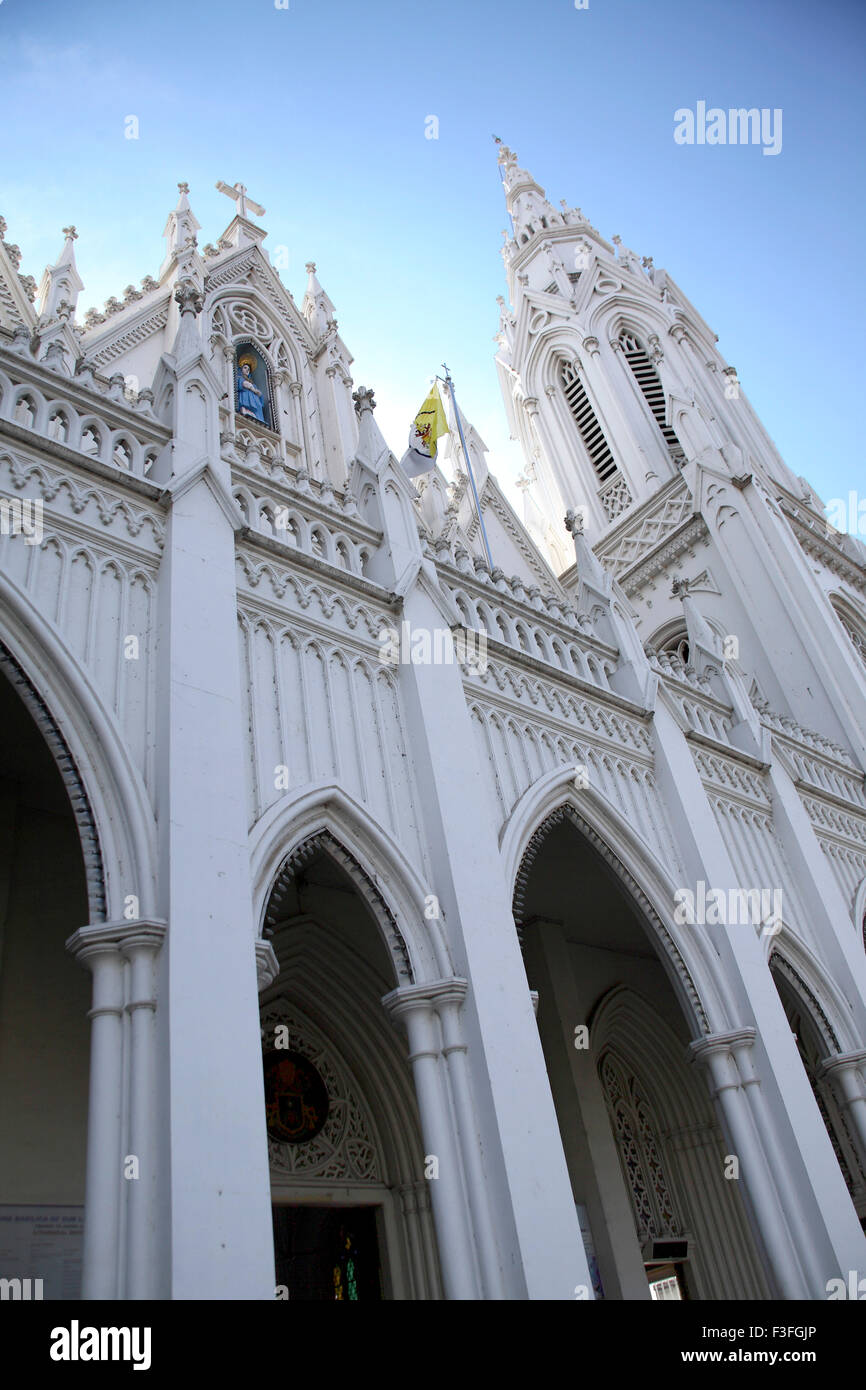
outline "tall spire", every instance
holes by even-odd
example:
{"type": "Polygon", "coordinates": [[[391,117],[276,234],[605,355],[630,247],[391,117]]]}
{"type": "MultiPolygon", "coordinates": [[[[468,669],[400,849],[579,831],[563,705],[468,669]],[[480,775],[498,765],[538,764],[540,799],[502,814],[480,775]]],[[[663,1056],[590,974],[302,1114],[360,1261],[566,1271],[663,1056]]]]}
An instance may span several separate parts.
{"type": "Polygon", "coordinates": [[[38,357],[54,370],[72,376],[81,351],[78,334],[73,322],[78,296],[83,287],[75,262],[74,244],[77,234],[75,227],[71,225],[63,229],[64,244],[57,262],[44,270],[39,291],[38,357]]]}
{"type": "Polygon", "coordinates": [[[45,268],[38,292],[40,318],[45,321],[58,317],[58,310],[69,318],[74,317],[78,296],[84,286],[77,269],[74,251],[74,242],[78,235],[75,227],[71,225],[63,228],[64,243],[58,259],[54,265],[45,268]],[[68,306],[68,314],[64,306],[68,306]]]}
{"type": "Polygon", "coordinates": [[[528,234],[563,222],[563,216],[556,212],[545,196],[545,190],[539,185],[528,171],[519,166],[516,154],[500,142],[498,158],[506,200],[506,205],[512,220],[514,238],[519,242],[528,234]]]}
{"type": "Polygon", "coordinates": [[[166,255],[160,270],[159,279],[163,280],[178,262],[183,259],[196,239],[196,233],[201,228],[191,209],[188,198],[189,186],[185,181],[177,184],[179,192],[179,198],[175,209],[169,214],[163,235],[166,239],[166,255]]]}
{"type": "Polygon", "coordinates": [[[317,339],[321,338],[335,321],[335,307],[327,294],[323,289],[316,275],[316,262],[306,262],[308,281],[301,309],[308,322],[311,329],[317,339]]]}
{"type": "Polygon", "coordinates": [[[615,256],[615,248],[605,241],[588,221],[579,207],[569,207],[563,199],[558,210],[552,206],[541,186],[527,170],[519,165],[517,155],[496,137],[498,149],[498,160],[511,230],[503,232],[502,254],[505,262],[512,302],[517,307],[520,285],[528,285],[533,277],[527,275],[530,261],[540,252],[544,260],[544,280],[536,288],[546,288],[552,281],[556,286],[556,292],[568,299],[578,272],[589,269],[593,256],[600,251],[611,258],[615,256]]]}

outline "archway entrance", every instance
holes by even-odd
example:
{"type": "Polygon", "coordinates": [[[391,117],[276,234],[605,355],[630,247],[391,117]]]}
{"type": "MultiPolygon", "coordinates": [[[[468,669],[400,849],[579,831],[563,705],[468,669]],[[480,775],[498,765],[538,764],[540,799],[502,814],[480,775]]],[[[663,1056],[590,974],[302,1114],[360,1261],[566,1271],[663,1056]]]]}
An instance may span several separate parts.
{"type": "Polygon", "coordinates": [[[573,1191],[598,1296],[623,1299],[724,1298],[759,1299],[769,1295],[731,1166],[726,1167],[726,1147],[703,1083],[686,1060],[692,1032],[660,958],[655,928],[609,862],[595,849],[570,807],[555,812],[533,837],[518,873],[514,909],[530,988],[537,991],[539,1029],[573,1191]]]}
{"type": "Polygon", "coordinates": [[[435,1299],[442,1296],[421,1137],[411,1073],[403,1041],[382,1009],[381,998],[409,978],[408,958],[396,927],[372,882],[331,835],[324,833],[302,845],[280,871],[268,904],[266,929],[281,969],[262,997],[261,1021],[278,1299],[319,1300],[435,1299]]]}
{"type": "Polygon", "coordinates": [[[88,1101],[90,979],[64,948],[68,938],[89,920],[87,884],[78,826],[59,770],[39,728],[8,678],[9,669],[23,687],[22,673],[0,661],[0,1115],[0,1279],[23,1281],[9,1296],[73,1299],[80,1297],[88,1101]]]}
{"type": "Polygon", "coordinates": [[[846,1119],[845,1112],[821,1064],[839,1052],[838,1041],[826,1017],[821,1017],[820,1005],[811,993],[792,965],[777,950],[770,959],[771,973],[797,1045],[798,1052],[862,1228],[866,1231],[866,1169],[856,1137],[846,1119]]]}

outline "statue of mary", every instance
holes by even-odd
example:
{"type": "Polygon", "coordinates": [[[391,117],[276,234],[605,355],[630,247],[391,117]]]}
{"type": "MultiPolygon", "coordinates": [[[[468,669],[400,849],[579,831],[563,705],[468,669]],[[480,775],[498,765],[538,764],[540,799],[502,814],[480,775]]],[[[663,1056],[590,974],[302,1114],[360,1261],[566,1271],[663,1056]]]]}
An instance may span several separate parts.
{"type": "Polygon", "coordinates": [[[255,384],[252,374],[257,364],[256,359],[251,353],[239,358],[236,376],[238,413],[254,418],[265,425],[264,396],[262,390],[255,384]]]}

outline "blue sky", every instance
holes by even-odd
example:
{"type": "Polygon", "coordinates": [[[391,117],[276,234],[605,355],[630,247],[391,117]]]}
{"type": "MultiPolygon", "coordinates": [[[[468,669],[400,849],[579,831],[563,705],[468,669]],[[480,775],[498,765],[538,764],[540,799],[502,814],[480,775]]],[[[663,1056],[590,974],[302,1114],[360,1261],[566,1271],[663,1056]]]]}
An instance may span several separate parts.
{"type": "Polygon", "coordinates": [[[488,442],[492,465],[506,481],[522,464],[509,442],[493,364],[498,295],[505,287],[499,248],[506,219],[491,134],[510,144],[552,198],[580,205],[596,226],[667,268],[719,336],[719,345],[787,461],[828,499],[863,486],[861,428],[864,298],[864,168],[866,7],[858,0],[729,0],[724,5],[703,0],[593,0],[581,11],[569,0],[442,0],[436,7],[389,0],[290,0],[286,10],[267,0],[148,0],[148,4],[0,0],[0,57],[4,73],[0,143],[0,210],[23,253],[22,270],[37,276],[61,248],[60,227],[75,222],[83,311],[160,267],[164,221],[184,179],[205,241],[215,241],[234,211],[214,182],[242,180],[266,208],[267,248],[288,247],[283,280],[300,301],[307,259],[315,259],[354,360],[354,380],[376,387],[380,423],[394,451],[402,454],[408,425],[444,357],[452,368],[462,408],[488,442]],[[674,112],[703,100],[710,106],[783,109],[783,151],[773,158],[756,146],[680,146],[673,140],[674,112]],[[128,114],[139,119],[139,140],[123,138],[128,114]],[[425,139],[427,116],[439,117],[439,139],[425,139]]]}

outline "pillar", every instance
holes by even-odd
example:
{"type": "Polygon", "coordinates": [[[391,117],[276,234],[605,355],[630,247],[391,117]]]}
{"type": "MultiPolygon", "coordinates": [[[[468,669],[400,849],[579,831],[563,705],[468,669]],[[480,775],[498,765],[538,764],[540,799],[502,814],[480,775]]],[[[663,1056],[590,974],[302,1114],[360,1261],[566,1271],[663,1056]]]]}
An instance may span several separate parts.
{"type": "Polygon", "coordinates": [[[861,1068],[866,1069],[866,1049],[851,1053],[835,1055],[822,1061],[818,1070],[819,1077],[828,1078],[832,1085],[840,1109],[845,1111],[856,1136],[861,1158],[866,1162],[866,1088],[861,1068]]]}
{"type": "Polygon", "coordinates": [[[463,1185],[460,1160],[444,1088],[436,1026],[436,1013],[429,988],[424,986],[403,986],[384,997],[383,1004],[392,1017],[401,1019],[406,1028],[426,1158],[435,1156],[438,1161],[438,1177],[429,1178],[445,1294],[448,1299],[477,1300],[481,1295],[472,1240],[471,1226],[463,1185]]]}
{"type": "Polygon", "coordinates": [[[159,1178],[153,1112],[155,1079],[154,962],[167,928],[161,921],[121,921],[82,927],[67,941],[67,950],[92,973],[91,1041],[82,1297],[88,1300],[155,1297],[157,1279],[153,1212],[159,1178]],[[139,1177],[123,1178],[124,1157],[134,1154],[139,1161],[139,1177]],[[124,1113],[129,1123],[124,1134],[124,1113]]]}
{"type": "Polygon", "coordinates": [[[707,1067],[710,1092],[721,1113],[725,1132],[739,1161],[739,1173],[749,1199],[753,1222],[762,1241],[769,1264],[771,1277],[782,1297],[786,1299],[804,1299],[811,1295],[794,1245],[788,1232],[775,1184],[770,1176],[769,1166],[753,1121],[736,1058],[736,1050],[753,1044],[755,1029],[743,1029],[732,1033],[711,1035],[689,1045],[692,1056],[707,1067]]]}
{"type": "Polygon", "coordinates": [[[435,999],[443,1036],[442,1052],[450,1079],[462,1156],[477,1243],[484,1298],[503,1299],[505,1294],[491,1208],[484,1173],[475,1120],[467,1051],[459,1010],[466,993],[466,982],[455,980],[436,988],[435,999]]]}

